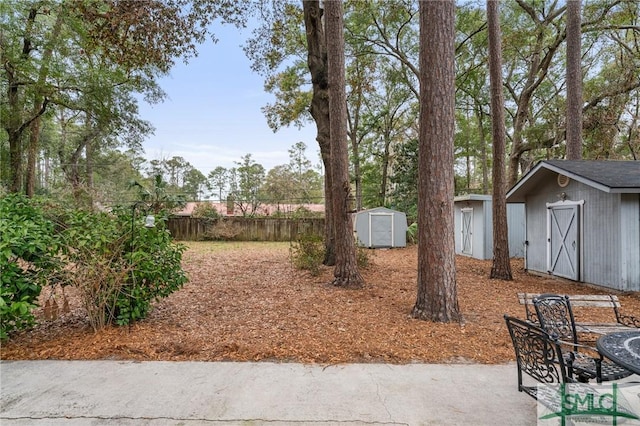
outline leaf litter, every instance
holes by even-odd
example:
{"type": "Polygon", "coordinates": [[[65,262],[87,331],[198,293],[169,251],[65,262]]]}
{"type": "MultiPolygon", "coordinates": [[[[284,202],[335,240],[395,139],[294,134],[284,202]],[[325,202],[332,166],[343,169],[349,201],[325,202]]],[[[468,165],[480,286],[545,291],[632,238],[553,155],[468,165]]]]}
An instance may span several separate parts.
{"type": "MultiPolygon", "coordinates": [[[[433,323],[413,319],[409,316],[417,294],[417,247],[369,250],[370,266],[361,271],[366,283],[363,289],[355,290],[332,287],[333,267],[322,267],[318,276],[294,269],[289,258],[289,245],[285,243],[227,243],[191,242],[183,256],[183,266],[191,279],[182,289],[155,304],[148,318],[130,326],[121,327],[113,326],[94,332],[73,289],[67,288],[62,299],[60,291],[43,290],[41,307],[35,312],[40,322],[35,328],[17,334],[0,346],[0,359],[8,360],[62,359],[67,360],[272,361],[329,364],[363,362],[407,363],[476,363],[495,364],[514,360],[514,355],[502,314],[524,317],[524,308],[517,301],[517,292],[570,294],[589,293],[607,294],[604,290],[565,280],[529,274],[524,270],[521,258],[512,260],[513,282],[488,279],[492,262],[460,256],[456,258],[458,300],[463,319],[461,323],[433,323]],[[53,302],[65,307],[52,315],[53,302]]],[[[619,294],[624,312],[633,314],[640,312],[640,293],[619,294]]],[[[587,314],[590,320],[614,322],[613,311],[591,309],[587,314]]]]}

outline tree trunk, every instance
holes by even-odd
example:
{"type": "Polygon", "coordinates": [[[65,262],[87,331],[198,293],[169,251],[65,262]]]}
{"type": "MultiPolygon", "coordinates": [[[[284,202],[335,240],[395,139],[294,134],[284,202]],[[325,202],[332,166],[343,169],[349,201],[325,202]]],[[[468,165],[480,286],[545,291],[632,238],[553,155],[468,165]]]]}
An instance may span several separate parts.
{"type": "Polygon", "coordinates": [[[583,106],[582,91],[581,50],[581,0],[571,0],[567,2],[567,10],[566,14],[567,22],[567,67],[566,71],[567,87],[566,134],[566,158],[570,160],[580,160],[582,156],[582,110],[583,106]]]}
{"type": "Polygon", "coordinates": [[[384,133],[384,145],[381,169],[382,174],[381,178],[379,194],[379,205],[384,207],[387,200],[387,192],[389,176],[390,155],[391,143],[392,141],[390,133],[387,128],[384,133]]]}
{"type": "Polygon", "coordinates": [[[347,128],[343,22],[343,8],[342,1],[330,1],[325,3],[326,11],[326,17],[327,55],[328,61],[331,150],[331,160],[333,184],[333,211],[335,234],[336,260],[333,284],[337,286],[351,288],[363,287],[364,281],[358,269],[355,242],[351,215],[349,210],[350,185],[348,169],[347,128]]]}
{"type": "Polygon", "coordinates": [[[49,65],[53,54],[54,46],[57,42],[61,31],[64,15],[62,6],[56,11],[57,17],[49,38],[41,57],[37,83],[34,96],[33,112],[31,114],[34,118],[30,126],[30,130],[29,143],[27,151],[26,186],[26,193],[28,197],[33,197],[35,193],[36,165],[39,148],[42,115],[46,110],[48,101],[42,93],[49,73],[49,65]]]}
{"type": "Polygon", "coordinates": [[[41,123],[41,118],[40,116],[33,120],[30,126],[29,137],[29,142],[27,152],[26,182],[25,188],[27,197],[33,197],[35,194],[35,185],[36,165],[38,153],[38,144],[40,135],[41,123]]]}
{"type": "Polygon", "coordinates": [[[498,0],[487,0],[487,11],[489,46],[489,60],[493,148],[493,193],[492,197],[493,209],[493,261],[490,275],[491,279],[512,280],[512,275],[510,263],[506,203],[505,166],[505,156],[506,152],[505,139],[504,97],[502,79],[502,56],[501,33],[498,6],[498,0]]]}
{"type": "Polygon", "coordinates": [[[317,0],[304,0],[303,5],[304,17],[308,50],[308,57],[307,61],[311,76],[313,93],[310,109],[310,113],[314,119],[317,129],[317,135],[316,139],[319,145],[322,159],[325,170],[324,177],[325,211],[325,257],[323,263],[328,266],[335,266],[335,239],[334,220],[332,211],[333,197],[331,190],[332,186],[330,133],[329,110],[328,73],[326,41],[322,23],[322,11],[317,0]]]}
{"type": "Polygon", "coordinates": [[[415,318],[439,322],[460,321],[456,281],[453,202],[454,192],[454,148],[455,56],[454,44],[455,32],[455,0],[419,2],[420,14],[420,100],[420,110],[418,192],[418,265],[417,298],[411,314],[415,318]]]}
{"type": "MultiPolygon", "coordinates": [[[[15,193],[22,192],[23,174],[23,135],[24,131],[30,124],[32,120],[28,120],[25,124],[23,120],[25,101],[24,96],[20,89],[24,87],[19,80],[15,66],[9,61],[4,61],[3,57],[3,65],[7,79],[7,87],[8,117],[2,122],[8,136],[9,150],[10,176],[9,191],[15,193]]],[[[22,41],[22,50],[21,54],[22,60],[26,61],[33,49],[31,37],[31,33],[34,25],[38,10],[35,6],[30,8],[25,27],[24,35],[22,41]]]]}

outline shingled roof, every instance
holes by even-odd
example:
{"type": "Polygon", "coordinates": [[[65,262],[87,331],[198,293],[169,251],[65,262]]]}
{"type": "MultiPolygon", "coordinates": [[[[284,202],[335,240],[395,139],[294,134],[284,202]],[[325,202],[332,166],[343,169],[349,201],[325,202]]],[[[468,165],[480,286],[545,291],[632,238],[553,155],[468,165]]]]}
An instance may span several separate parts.
{"type": "Polygon", "coordinates": [[[589,160],[543,160],[537,164],[507,192],[507,202],[524,202],[525,195],[538,185],[540,181],[547,178],[553,174],[561,174],[580,182],[608,193],[640,193],[640,161],[589,160]]]}

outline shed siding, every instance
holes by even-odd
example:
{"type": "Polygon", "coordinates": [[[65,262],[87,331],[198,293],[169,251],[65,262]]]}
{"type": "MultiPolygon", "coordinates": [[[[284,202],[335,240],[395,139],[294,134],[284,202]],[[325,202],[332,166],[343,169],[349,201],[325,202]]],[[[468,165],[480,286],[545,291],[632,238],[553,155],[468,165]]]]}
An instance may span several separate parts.
{"type": "MultiPolygon", "coordinates": [[[[454,204],[455,219],[454,223],[455,241],[455,252],[463,255],[462,214],[462,209],[473,209],[472,236],[472,257],[484,260],[493,259],[493,227],[492,200],[488,195],[486,200],[456,200],[454,204]]],[[[509,248],[510,257],[524,257],[525,229],[525,212],[524,203],[507,204],[507,213],[509,248]]]]}
{"type": "Polygon", "coordinates": [[[525,211],[524,204],[519,203],[515,204],[507,204],[507,218],[508,228],[509,248],[510,256],[513,257],[520,258],[524,257],[524,245],[526,240],[525,229],[525,211]]]}
{"type": "MultiPolygon", "coordinates": [[[[624,289],[621,262],[623,245],[628,246],[629,242],[621,242],[621,218],[619,213],[621,205],[619,194],[609,194],[574,181],[564,188],[559,188],[554,180],[540,186],[539,191],[528,195],[526,212],[527,230],[527,269],[547,273],[547,214],[546,203],[557,202],[561,193],[566,193],[566,199],[575,201],[584,200],[584,204],[581,218],[582,226],[581,238],[580,281],[601,285],[615,289],[624,289]]],[[[625,263],[626,275],[635,274],[634,269],[640,268],[635,264],[625,263]]],[[[635,207],[628,207],[629,212],[635,207]]]]}
{"type": "Polygon", "coordinates": [[[583,270],[582,281],[593,283],[616,289],[620,287],[620,235],[618,231],[620,227],[620,218],[619,214],[620,198],[619,194],[610,194],[585,186],[584,224],[583,263],[583,270]]]}
{"type": "Polygon", "coordinates": [[[626,291],[640,291],[640,194],[621,194],[621,248],[622,252],[620,270],[621,270],[620,289],[626,291]]]}
{"type": "Polygon", "coordinates": [[[472,257],[481,260],[491,259],[493,246],[492,237],[491,201],[471,200],[455,203],[454,213],[455,215],[454,225],[455,239],[455,250],[457,254],[462,254],[462,209],[472,209],[472,257]]]}
{"type": "MultiPolygon", "coordinates": [[[[512,202],[525,202],[526,239],[525,268],[532,271],[548,273],[547,257],[548,244],[547,204],[564,205],[558,201],[567,201],[567,205],[575,204],[581,206],[577,241],[579,242],[579,281],[623,291],[640,291],[640,197],[637,186],[624,187],[608,186],[586,178],[585,183],[571,179],[566,187],[561,187],[557,180],[558,174],[545,166],[535,169],[534,174],[529,174],[510,191],[508,199],[512,202]]],[[[625,176],[627,182],[634,182],[635,175],[625,176]]],[[[563,235],[564,230],[556,229],[555,236],[563,235]]],[[[575,174],[575,179],[582,179],[581,174],[575,174]]]]}
{"type": "Polygon", "coordinates": [[[357,212],[354,217],[354,231],[359,245],[372,248],[383,247],[406,247],[406,242],[407,222],[405,213],[382,207],[357,212]]]}
{"type": "Polygon", "coordinates": [[[493,259],[493,216],[492,209],[493,205],[492,201],[484,201],[484,213],[481,218],[482,222],[483,237],[482,256],[483,259],[493,259]]]}

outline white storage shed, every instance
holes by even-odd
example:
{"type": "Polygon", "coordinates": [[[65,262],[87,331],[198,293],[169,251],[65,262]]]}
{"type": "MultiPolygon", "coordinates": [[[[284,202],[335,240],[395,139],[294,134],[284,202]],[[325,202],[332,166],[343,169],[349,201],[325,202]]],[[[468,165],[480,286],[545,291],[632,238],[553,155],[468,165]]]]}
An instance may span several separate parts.
{"type": "Polygon", "coordinates": [[[574,160],[544,160],[535,165],[507,194],[507,202],[525,203],[526,213],[526,237],[525,266],[527,270],[557,276],[621,291],[640,291],[640,161],[574,160]]]}
{"type": "Polygon", "coordinates": [[[406,247],[406,243],[407,223],[406,214],[402,212],[383,207],[380,207],[361,211],[355,214],[354,223],[354,231],[359,245],[366,247],[373,248],[406,247]]]}
{"type": "MultiPolygon", "coordinates": [[[[464,255],[483,260],[493,259],[493,236],[492,195],[469,194],[460,196],[454,198],[454,204],[455,248],[456,254],[464,255]]],[[[525,219],[524,204],[507,204],[507,217],[510,257],[524,257],[525,233],[525,219]]]]}

